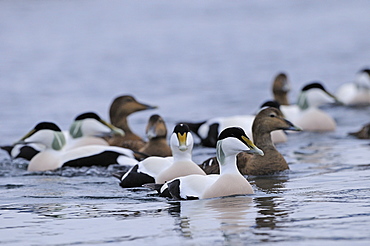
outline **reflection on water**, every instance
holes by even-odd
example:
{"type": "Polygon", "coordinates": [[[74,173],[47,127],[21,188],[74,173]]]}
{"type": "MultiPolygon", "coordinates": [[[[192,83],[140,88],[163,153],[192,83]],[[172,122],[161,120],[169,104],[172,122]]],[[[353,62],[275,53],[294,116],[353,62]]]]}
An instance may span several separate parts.
{"type": "MultiPolygon", "coordinates": [[[[133,131],[144,137],[147,120],[153,112],[165,117],[169,130],[179,121],[186,120],[202,121],[214,117],[254,113],[261,103],[271,97],[271,79],[275,73],[285,70],[291,79],[292,92],[289,96],[293,103],[302,85],[312,80],[320,79],[332,93],[341,83],[351,82],[356,71],[369,64],[369,45],[368,18],[369,1],[219,1],[177,1],[173,3],[166,1],[111,1],[109,5],[102,1],[85,1],[16,1],[0,1],[0,65],[2,119],[0,129],[1,145],[7,145],[15,141],[30,127],[41,120],[56,121],[64,130],[68,129],[72,119],[82,112],[95,111],[105,118],[112,98],[122,94],[132,94],[141,100],[160,106],[156,111],[136,113],[129,120],[133,131]]],[[[303,243],[311,245],[346,244],[369,245],[370,199],[370,151],[369,140],[358,140],[346,135],[369,121],[370,107],[346,107],[337,105],[322,109],[334,117],[338,126],[336,131],[328,133],[313,133],[303,132],[288,135],[288,142],[276,145],[290,164],[290,172],[274,177],[248,178],[257,194],[249,196],[239,196],[208,200],[175,202],[153,196],[151,191],[144,189],[122,189],[110,173],[122,171],[122,167],[66,169],[42,173],[26,173],[27,162],[13,162],[0,151],[0,245],[110,245],[123,242],[129,245],[250,245],[280,241],[282,245],[303,243]]],[[[198,164],[215,154],[214,149],[194,146],[194,159],[198,164]]]]}
{"type": "Polygon", "coordinates": [[[289,177],[283,174],[285,173],[282,173],[277,176],[268,176],[254,177],[248,178],[249,182],[253,185],[260,191],[268,194],[273,193],[281,193],[285,187],[285,183],[287,182],[288,178],[289,177]]]}
{"type": "Polygon", "coordinates": [[[263,196],[255,197],[253,200],[257,209],[257,215],[255,219],[256,224],[253,233],[257,235],[267,239],[260,239],[263,240],[273,240],[270,230],[274,230],[283,217],[287,217],[290,212],[280,204],[284,203],[283,192],[284,192],[285,184],[288,180],[288,176],[284,175],[279,175],[277,176],[273,176],[255,177],[249,179],[252,184],[257,187],[258,191],[262,192],[266,194],[270,194],[270,196],[263,196]]]}
{"type": "Polygon", "coordinates": [[[249,228],[253,226],[253,209],[251,209],[253,205],[253,198],[248,196],[234,196],[232,197],[189,201],[171,202],[172,206],[169,211],[170,214],[176,218],[176,230],[180,233],[182,237],[190,239],[198,238],[200,236],[205,238],[210,237],[216,237],[225,242],[233,242],[239,238],[240,240],[240,235],[249,230],[249,228]]]}
{"type": "Polygon", "coordinates": [[[275,196],[271,197],[258,197],[254,199],[255,204],[258,209],[258,214],[256,218],[256,228],[259,229],[275,229],[277,226],[278,221],[279,223],[279,217],[286,217],[289,213],[290,212],[286,209],[281,207],[280,204],[284,202],[283,198],[278,196],[275,196]]]}

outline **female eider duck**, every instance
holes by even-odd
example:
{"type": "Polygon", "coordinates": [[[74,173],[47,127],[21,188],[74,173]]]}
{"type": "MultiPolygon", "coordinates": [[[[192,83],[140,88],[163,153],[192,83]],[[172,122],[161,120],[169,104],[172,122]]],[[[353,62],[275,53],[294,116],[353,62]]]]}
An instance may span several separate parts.
{"type": "MultiPolygon", "coordinates": [[[[216,144],[219,133],[224,129],[235,126],[240,127],[248,134],[249,133],[251,135],[252,124],[255,117],[255,115],[238,115],[236,116],[224,117],[220,117],[212,118],[202,122],[196,123],[186,123],[189,127],[191,131],[197,135],[201,141],[201,145],[208,147],[216,147],[216,144]]],[[[287,140],[286,134],[282,131],[278,131],[273,134],[273,141],[276,143],[282,142],[286,142],[287,140]]],[[[268,101],[263,103],[260,108],[272,106],[277,108],[281,107],[279,103],[275,101],[268,101]]]]}
{"type": "Polygon", "coordinates": [[[370,104],[370,69],[367,68],[362,70],[357,73],[355,80],[353,83],[348,83],[341,86],[339,88],[336,93],[337,98],[343,103],[346,105],[353,105],[351,106],[360,105],[366,105],[370,104]]]}
{"type": "MultiPolygon", "coordinates": [[[[278,130],[300,131],[301,129],[294,125],[290,122],[283,118],[283,114],[277,109],[273,107],[269,107],[261,110],[257,115],[253,123],[252,130],[254,142],[264,153],[263,157],[256,155],[252,155],[242,152],[237,157],[237,166],[240,172],[244,175],[268,175],[289,169],[289,166],[284,158],[275,147],[271,138],[271,132],[278,130]]],[[[203,170],[208,174],[215,174],[219,173],[219,166],[215,158],[210,158],[200,165],[203,170]]]]}
{"type": "Polygon", "coordinates": [[[121,187],[125,188],[142,186],[143,184],[150,183],[162,184],[177,177],[193,174],[206,175],[200,167],[195,163],[192,160],[193,138],[187,125],[181,123],[176,125],[170,139],[170,144],[173,156],[169,158],[154,157],[149,157],[140,162],[125,174],[119,178],[121,187]]]}
{"type": "Polygon", "coordinates": [[[290,90],[290,86],[287,75],[284,73],[280,73],[278,74],[277,74],[273,82],[272,89],[274,100],[278,102],[281,105],[289,105],[288,94],[290,90]]]}
{"type": "Polygon", "coordinates": [[[134,158],[132,150],[111,146],[95,145],[91,145],[75,148],[68,151],[64,151],[63,148],[65,146],[66,142],[65,136],[58,126],[50,122],[41,122],[18,142],[21,143],[35,143],[44,145],[45,149],[41,151],[32,158],[28,166],[28,171],[43,171],[54,170],[63,166],[78,166],[107,165],[114,164],[133,165],[137,162],[134,158]]]}
{"type": "Polygon", "coordinates": [[[338,102],[335,96],[334,96],[325,89],[322,84],[318,82],[314,82],[306,85],[302,89],[298,98],[297,105],[281,105],[280,109],[285,117],[287,119],[293,123],[300,127],[305,131],[316,131],[320,132],[325,131],[334,131],[336,127],[336,123],[332,117],[317,107],[325,104],[338,102]]]}
{"type": "Polygon", "coordinates": [[[201,199],[212,198],[235,195],[240,195],[253,194],[254,192],[251,186],[244,176],[242,176],[236,165],[236,155],[241,152],[255,153],[263,156],[264,152],[256,147],[241,128],[237,127],[231,127],[222,131],[218,139],[216,149],[217,158],[220,168],[220,175],[190,175],[173,179],[162,186],[159,193],[163,196],[168,196],[172,198],[181,200],[194,199],[201,199]]]}
{"type": "Polygon", "coordinates": [[[72,124],[69,129],[69,137],[67,140],[67,146],[63,149],[67,150],[78,147],[89,145],[102,145],[109,146],[108,142],[103,138],[116,135],[124,136],[124,131],[116,127],[102,119],[95,113],[91,112],[87,112],[77,116],[72,124]]]}
{"type": "Polygon", "coordinates": [[[145,143],[143,139],[134,133],[129,126],[128,122],[127,117],[133,113],[144,110],[152,109],[156,109],[156,106],[152,106],[138,102],[133,96],[127,95],[123,95],[125,96],[120,96],[114,99],[109,110],[110,120],[113,125],[121,129],[125,132],[125,136],[117,136],[112,138],[108,141],[110,145],[118,146],[123,147],[129,148],[137,151],[142,147],[143,147],[145,143]]]}
{"type": "Polygon", "coordinates": [[[153,114],[149,119],[146,128],[146,135],[148,140],[143,147],[138,150],[138,152],[143,154],[147,156],[158,156],[163,157],[172,156],[172,152],[170,147],[167,141],[167,128],[165,123],[162,117],[157,114],[153,114]]]}

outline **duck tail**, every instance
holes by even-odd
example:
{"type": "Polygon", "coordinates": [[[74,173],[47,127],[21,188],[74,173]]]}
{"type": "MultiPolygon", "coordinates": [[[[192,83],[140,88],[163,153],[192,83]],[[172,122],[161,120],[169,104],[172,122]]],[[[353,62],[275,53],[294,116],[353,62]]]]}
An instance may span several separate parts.
{"type": "Polygon", "coordinates": [[[10,156],[11,154],[11,152],[13,148],[13,146],[0,146],[0,149],[2,149],[8,153],[10,156]]]}

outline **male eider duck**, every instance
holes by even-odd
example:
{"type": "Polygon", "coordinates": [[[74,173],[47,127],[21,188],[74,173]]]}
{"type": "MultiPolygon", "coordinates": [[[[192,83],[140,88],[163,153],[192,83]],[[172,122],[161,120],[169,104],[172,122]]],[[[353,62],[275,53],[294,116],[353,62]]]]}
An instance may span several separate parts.
{"type": "Polygon", "coordinates": [[[181,123],[176,125],[170,139],[170,144],[173,158],[149,157],[140,162],[125,174],[119,178],[121,187],[125,188],[142,186],[143,184],[150,183],[163,184],[168,181],[180,176],[184,176],[192,174],[206,175],[200,167],[195,163],[192,160],[193,138],[187,125],[181,123]]]}
{"type": "Polygon", "coordinates": [[[41,122],[33,129],[21,139],[18,143],[35,143],[44,145],[45,149],[41,151],[32,158],[28,166],[28,171],[43,171],[54,170],[63,166],[81,166],[104,165],[116,164],[133,165],[137,162],[134,158],[132,150],[111,146],[95,145],[91,145],[75,148],[68,151],[64,151],[63,148],[65,146],[66,142],[65,136],[58,126],[50,122],[41,122]]]}
{"type": "Polygon", "coordinates": [[[335,96],[334,96],[325,89],[322,84],[318,82],[314,82],[306,85],[302,89],[298,98],[297,105],[281,105],[280,109],[285,117],[287,119],[293,123],[300,127],[305,131],[316,131],[320,132],[327,131],[334,131],[336,127],[336,123],[333,118],[318,107],[325,104],[338,102],[335,96]]]}
{"type": "Polygon", "coordinates": [[[284,73],[280,73],[278,74],[277,74],[273,82],[272,89],[274,100],[278,102],[281,105],[289,105],[288,94],[290,90],[290,86],[287,75],[284,73]]]}
{"type": "MultiPolygon", "coordinates": [[[[208,147],[216,147],[216,144],[219,133],[224,129],[235,126],[240,127],[248,134],[249,133],[251,135],[252,124],[255,117],[255,115],[235,115],[237,116],[222,117],[218,117],[209,119],[205,121],[197,123],[186,123],[189,127],[191,131],[197,135],[201,141],[201,145],[208,147]]],[[[282,142],[286,142],[287,138],[285,133],[281,131],[273,133],[273,141],[276,143],[282,142]]],[[[279,108],[280,104],[275,101],[268,101],[263,103],[260,108],[263,108],[267,106],[271,106],[279,108]]]]}
{"type": "Polygon", "coordinates": [[[87,112],[77,116],[72,124],[69,129],[69,136],[65,150],[72,149],[78,147],[89,145],[102,145],[109,146],[108,142],[103,138],[116,135],[124,136],[124,131],[116,127],[102,119],[94,112],[87,112]]]}
{"type": "MultiPolygon", "coordinates": [[[[273,143],[271,137],[271,132],[278,130],[300,131],[301,129],[294,125],[290,122],[283,118],[281,111],[273,107],[269,107],[261,110],[257,115],[253,123],[252,130],[254,142],[264,153],[264,157],[257,155],[252,155],[242,152],[237,157],[237,166],[240,172],[244,175],[267,175],[282,171],[289,169],[289,167],[283,156],[278,152],[273,143]]],[[[215,158],[210,158],[200,165],[203,170],[208,174],[215,174],[219,173],[219,166],[215,158]]]]}
{"type": "Polygon", "coordinates": [[[114,99],[109,110],[110,120],[113,125],[121,129],[125,132],[125,136],[117,136],[109,139],[109,144],[111,145],[130,148],[134,150],[138,150],[143,147],[145,143],[143,139],[134,133],[130,128],[128,122],[127,117],[133,113],[144,110],[152,109],[156,109],[158,107],[145,104],[138,102],[133,96],[127,95],[123,95],[125,96],[120,96],[114,99]]]}
{"type": "Polygon", "coordinates": [[[162,186],[160,190],[162,196],[168,196],[172,198],[180,200],[197,199],[203,199],[221,197],[235,195],[240,195],[253,194],[254,192],[251,186],[244,176],[242,176],[236,165],[236,158],[237,154],[244,151],[250,153],[256,153],[263,156],[263,151],[256,147],[241,128],[237,127],[231,127],[222,131],[218,139],[216,149],[217,159],[221,170],[220,175],[190,175],[173,179],[162,186]]]}
{"type": "MultiPolygon", "coordinates": [[[[96,113],[89,112],[78,115],[70,127],[69,132],[64,132],[66,139],[66,145],[62,150],[68,150],[79,147],[87,145],[109,145],[107,141],[102,137],[111,136],[115,134],[124,135],[124,131],[114,126],[101,119],[96,113]]],[[[27,160],[31,160],[34,156],[45,148],[44,145],[33,143],[28,144],[17,144],[9,147],[9,152],[10,156],[14,159],[18,158],[22,158],[27,160]]]]}
{"type": "Polygon", "coordinates": [[[369,105],[370,103],[370,69],[366,68],[358,72],[356,76],[355,81],[352,83],[348,83],[341,86],[339,88],[336,93],[337,98],[343,103],[346,105],[356,106],[357,105],[369,105]]]}
{"type": "Polygon", "coordinates": [[[163,157],[172,156],[172,152],[170,147],[167,141],[167,128],[165,123],[162,117],[157,114],[153,114],[149,119],[146,128],[146,135],[148,140],[143,147],[138,150],[138,152],[143,154],[147,156],[158,156],[163,157]]]}

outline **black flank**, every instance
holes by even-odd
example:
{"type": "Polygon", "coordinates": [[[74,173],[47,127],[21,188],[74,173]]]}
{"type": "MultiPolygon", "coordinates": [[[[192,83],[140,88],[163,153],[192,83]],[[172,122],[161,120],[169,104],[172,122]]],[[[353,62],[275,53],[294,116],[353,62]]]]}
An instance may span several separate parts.
{"type": "Polygon", "coordinates": [[[168,185],[168,191],[172,198],[179,200],[183,199],[180,196],[180,180],[178,179],[173,180],[175,181],[170,182],[166,185],[168,185]]]}
{"type": "Polygon", "coordinates": [[[81,167],[86,166],[107,166],[113,164],[118,164],[117,159],[121,154],[111,151],[104,151],[104,152],[94,155],[77,159],[71,160],[65,163],[64,164],[63,166],[81,167]]]}
{"type": "Polygon", "coordinates": [[[153,183],[155,182],[154,178],[146,174],[137,172],[138,166],[139,165],[135,165],[129,172],[127,176],[122,180],[121,179],[120,186],[123,188],[141,187],[145,184],[149,183],[153,183]]]}
{"type": "Polygon", "coordinates": [[[217,140],[219,133],[219,124],[217,123],[215,123],[209,126],[209,131],[207,137],[208,138],[202,139],[202,145],[208,147],[216,147],[217,140]]]}

